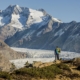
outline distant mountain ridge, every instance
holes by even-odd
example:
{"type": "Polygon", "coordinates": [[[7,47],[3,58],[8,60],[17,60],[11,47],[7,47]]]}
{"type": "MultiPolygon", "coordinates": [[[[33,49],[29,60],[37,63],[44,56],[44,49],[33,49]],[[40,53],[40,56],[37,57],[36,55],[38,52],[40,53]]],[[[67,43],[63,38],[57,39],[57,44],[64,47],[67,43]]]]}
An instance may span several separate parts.
{"type": "Polygon", "coordinates": [[[68,23],[64,23],[56,18],[54,18],[50,15],[44,10],[43,9],[35,10],[29,8],[23,7],[18,6],[20,5],[10,5],[9,7],[4,10],[0,12],[0,39],[4,40],[7,44],[11,46],[22,47],[32,48],[41,49],[53,49],[53,51],[56,46],[62,47],[60,48],[63,50],[72,51],[76,52],[80,52],[80,39],[79,41],[80,35],[79,37],[80,33],[80,30],[79,32],[80,26],[80,22],[73,21],[68,23]]]}

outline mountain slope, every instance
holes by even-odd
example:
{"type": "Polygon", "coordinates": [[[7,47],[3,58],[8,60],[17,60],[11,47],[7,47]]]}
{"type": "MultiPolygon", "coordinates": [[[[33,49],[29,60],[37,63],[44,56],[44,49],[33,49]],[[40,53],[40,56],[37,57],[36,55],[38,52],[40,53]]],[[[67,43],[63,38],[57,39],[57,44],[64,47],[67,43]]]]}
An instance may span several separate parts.
{"type": "MultiPolygon", "coordinates": [[[[25,7],[19,7],[19,5],[12,5],[8,6],[5,10],[1,11],[0,12],[0,39],[4,40],[12,36],[18,31],[19,31],[29,28],[33,25],[37,26],[39,29],[39,27],[48,23],[50,15],[46,13],[43,9],[35,10],[25,7]]],[[[53,18],[52,17],[53,21],[58,22],[62,22],[58,20],[59,19],[53,18]]]]}
{"type": "Polygon", "coordinates": [[[0,71],[9,71],[11,67],[11,64],[7,58],[0,52],[0,71]],[[6,63],[7,63],[7,64],[6,65],[6,63]]]}
{"type": "Polygon", "coordinates": [[[12,65],[9,60],[19,59],[24,58],[26,58],[26,54],[24,53],[17,52],[12,49],[6,44],[2,41],[0,39],[0,71],[10,71],[12,67],[12,65]]]}
{"type": "Polygon", "coordinates": [[[0,54],[4,56],[6,59],[11,60],[15,59],[26,58],[26,54],[17,52],[13,50],[6,44],[2,41],[0,41],[0,54]]]}
{"type": "Polygon", "coordinates": [[[24,47],[30,48],[47,49],[54,49],[56,45],[57,46],[61,47],[63,51],[64,50],[71,51],[80,52],[79,48],[80,42],[79,40],[80,36],[79,38],[80,33],[79,29],[80,23],[75,21],[70,22],[68,23],[64,23],[61,21],[55,18],[50,15],[44,10],[43,9],[35,10],[29,8],[23,7],[19,7],[19,5],[11,5],[9,6],[5,9],[6,10],[0,11],[0,39],[4,40],[7,44],[11,46],[24,47]]]}
{"type": "Polygon", "coordinates": [[[19,32],[17,33],[12,37],[6,40],[7,44],[9,44],[11,46],[23,47],[41,49],[54,49],[57,45],[62,48],[62,50],[70,51],[79,52],[80,52],[80,45],[79,47],[80,42],[80,38],[79,34],[80,36],[80,30],[79,32],[80,26],[79,28],[80,24],[80,23],[71,22],[69,23],[53,23],[53,26],[50,26],[51,24],[48,23],[48,24],[43,26],[34,32],[34,29],[32,28],[22,31],[24,32],[19,32]],[[48,26],[46,25],[50,25],[48,26]]]}

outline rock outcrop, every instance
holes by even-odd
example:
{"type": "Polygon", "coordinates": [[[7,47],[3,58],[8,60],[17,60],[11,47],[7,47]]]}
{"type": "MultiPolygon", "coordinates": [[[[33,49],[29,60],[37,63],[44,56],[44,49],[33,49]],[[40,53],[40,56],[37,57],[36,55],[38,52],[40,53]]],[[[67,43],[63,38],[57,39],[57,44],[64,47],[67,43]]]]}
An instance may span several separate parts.
{"type": "Polygon", "coordinates": [[[6,58],[1,52],[0,54],[0,71],[10,71],[11,66],[12,68],[11,64],[7,58],[6,60],[6,58]]]}
{"type": "Polygon", "coordinates": [[[12,69],[12,64],[8,61],[14,59],[26,58],[26,54],[24,53],[15,52],[14,50],[13,50],[6,44],[2,41],[0,41],[0,71],[10,71],[11,67],[12,69]]]}
{"type": "Polygon", "coordinates": [[[2,41],[0,41],[0,53],[3,55],[9,60],[15,59],[26,58],[26,54],[24,53],[17,52],[13,50],[6,44],[2,41]]]}

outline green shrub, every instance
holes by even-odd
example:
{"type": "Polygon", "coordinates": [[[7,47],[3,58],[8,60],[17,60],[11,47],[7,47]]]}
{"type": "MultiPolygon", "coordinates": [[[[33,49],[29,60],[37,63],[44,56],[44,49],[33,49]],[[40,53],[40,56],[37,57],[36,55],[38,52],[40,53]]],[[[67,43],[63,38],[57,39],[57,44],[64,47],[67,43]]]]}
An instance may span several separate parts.
{"type": "Polygon", "coordinates": [[[63,71],[56,66],[57,65],[53,65],[51,66],[50,66],[42,68],[22,68],[18,70],[15,71],[16,74],[21,74],[22,75],[26,74],[32,77],[36,77],[37,79],[37,77],[42,78],[50,78],[48,79],[56,77],[55,76],[55,75],[63,73],[61,72],[63,71]]]}
{"type": "Polygon", "coordinates": [[[65,63],[61,63],[56,65],[61,69],[71,71],[68,65],[64,64],[65,63]]]}
{"type": "Polygon", "coordinates": [[[10,80],[11,80],[11,77],[9,73],[7,72],[2,72],[1,70],[0,74],[0,78],[4,78],[10,80]]]}
{"type": "Polygon", "coordinates": [[[11,65],[12,67],[10,69],[11,72],[15,70],[16,68],[13,62],[11,65]]]}
{"type": "Polygon", "coordinates": [[[28,60],[25,64],[25,66],[29,66],[30,64],[29,65],[28,60]]]}

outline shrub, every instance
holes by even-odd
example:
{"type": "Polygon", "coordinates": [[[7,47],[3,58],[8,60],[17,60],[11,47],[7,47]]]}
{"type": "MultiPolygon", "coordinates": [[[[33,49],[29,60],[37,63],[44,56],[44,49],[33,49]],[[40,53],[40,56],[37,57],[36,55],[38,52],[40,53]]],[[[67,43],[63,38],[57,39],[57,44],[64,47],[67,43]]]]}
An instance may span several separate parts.
{"type": "Polygon", "coordinates": [[[79,67],[78,65],[77,70],[80,70],[80,66],[79,67]]]}
{"type": "Polygon", "coordinates": [[[65,63],[61,63],[56,65],[61,69],[71,71],[71,70],[68,65],[64,64],[65,63]]]}
{"type": "Polygon", "coordinates": [[[1,70],[0,75],[0,77],[3,78],[10,80],[11,80],[11,77],[9,73],[7,72],[2,72],[1,70]]]}
{"type": "Polygon", "coordinates": [[[25,64],[25,66],[29,66],[28,60],[25,64]]]}
{"type": "Polygon", "coordinates": [[[10,64],[12,65],[10,69],[11,72],[15,70],[16,68],[14,64],[15,63],[10,64]]]}
{"type": "Polygon", "coordinates": [[[21,74],[22,75],[26,74],[32,77],[36,77],[37,79],[37,77],[42,78],[50,78],[48,79],[56,77],[55,76],[55,75],[63,73],[62,72],[61,68],[60,70],[56,65],[52,65],[47,67],[41,68],[22,68],[18,70],[15,71],[16,74],[21,74]]]}

